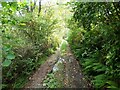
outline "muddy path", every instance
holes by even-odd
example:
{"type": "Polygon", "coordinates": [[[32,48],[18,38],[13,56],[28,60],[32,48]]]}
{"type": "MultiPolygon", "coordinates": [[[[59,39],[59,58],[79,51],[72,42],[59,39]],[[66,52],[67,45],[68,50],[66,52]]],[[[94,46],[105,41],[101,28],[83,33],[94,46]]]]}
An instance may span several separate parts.
{"type": "Polygon", "coordinates": [[[61,82],[62,86],[61,88],[90,88],[91,86],[87,81],[84,76],[82,72],[82,68],[80,67],[79,63],[74,56],[71,51],[69,47],[69,45],[67,45],[67,50],[63,53],[58,49],[55,54],[51,55],[44,64],[40,66],[36,72],[29,78],[29,82],[25,85],[24,89],[29,88],[46,88],[48,87],[43,87],[43,81],[46,77],[48,73],[53,73],[55,74],[55,78],[56,78],[61,82]],[[54,68],[57,68],[57,70],[54,70],[54,68]]]}
{"type": "Polygon", "coordinates": [[[45,63],[41,65],[38,69],[33,75],[29,77],[29,82],[25,85],[24,89],[29,88],[45,88],[42,86],[42,82],[47,74],[50,72],[51,72],[52,69],[55,63],[56,63],[58,58],[60,54],[59,53],[59,49],[54,53],[56,54],[51,55],[46,61],[45,63]]]}
{"type": "MultiPolygon", "coordinates": [[[[31,76],[30,75],[29,81],[25,86],[24,88],[44,88],[43,86],[43,82],[44,80],[47,76],[47,74],[52,73],[56,74],[55,75],[55,79],[56,77],[60,82],[62,85],[63,86],[59,88],[89,88],[90,86],[86,79],[85,78],[82,72],[82,68],[80,67],[79,63],[74,56],[71,51],[69,45],[67,45],[66,50],[64,53],[60,50],[60,47],[56,52],[56,53],[52,55],[47,59],[45,63],[41,65],[35,73],[31,76]],[[57,68],[57,72],[56,70],[57,68]]],[[[67,39],[67,33],[69,32],[69,28],[68,30],[65,20],[63,18],[63,14],[64,16],[64,17],[68,15],[66,10],[65,8],[63,13],[63,11],[61,13],[57,7],[56,10],[57,15],[59,15],[59,19],[60,19],[59,22],[60,26],[58,30],[59,31],[60,28],[60,32],[58,32],[58,35],[60,38],[61,40],[62,38],[64,42],[63,36],[64,37],[65,35],[67,39]],[[60,12],[61,14],[60,16],[59,13],[57,12],[60,12]]]]}
{"type": "Polygon", "coordinates": [[[58,71],[55,72],[55,76],[60,82],[61,80],[61,83],[64,89],[65,88],[89,88],[91,87],[90,83],[86,80],[82,72],[82,68],[80,67],[79,63],[74,56],[71,51],[69,47],[69,46],[68,44],[67,49],[62,56],[60,54],[60,59],[61,57],[62,61],[58,67],[59,68],[58,71]]]}

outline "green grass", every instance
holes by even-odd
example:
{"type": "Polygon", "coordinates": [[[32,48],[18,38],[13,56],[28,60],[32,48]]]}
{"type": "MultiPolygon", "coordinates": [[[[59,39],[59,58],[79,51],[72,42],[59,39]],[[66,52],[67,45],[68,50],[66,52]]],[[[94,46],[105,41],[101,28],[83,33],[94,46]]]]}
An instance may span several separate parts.
{"type": "Polygon", "coordinates": [[[67,45],[68,45],[67,41],[64,40],[61,45],[60,49],[62,53],[66,53],[65,52],[67,49],[67,45]]]}

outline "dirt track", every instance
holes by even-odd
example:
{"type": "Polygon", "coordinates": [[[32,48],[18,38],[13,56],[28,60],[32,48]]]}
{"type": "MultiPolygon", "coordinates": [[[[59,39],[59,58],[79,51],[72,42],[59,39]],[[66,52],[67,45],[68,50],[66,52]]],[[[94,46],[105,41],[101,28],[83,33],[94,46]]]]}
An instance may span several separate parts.
{"type": "Polygon", "coordinates": [[[39,69],[29,78],[29,82],[26,84],[24,88],[43,88],[42,83],[42,82],[47,74],[50,72],[51,72],[51,71],[59,56],[59,50],[57,50],[56,53],[49,57],[47,61],[43,64],[39,67],[41,68],[37,68],[39,69]]]}

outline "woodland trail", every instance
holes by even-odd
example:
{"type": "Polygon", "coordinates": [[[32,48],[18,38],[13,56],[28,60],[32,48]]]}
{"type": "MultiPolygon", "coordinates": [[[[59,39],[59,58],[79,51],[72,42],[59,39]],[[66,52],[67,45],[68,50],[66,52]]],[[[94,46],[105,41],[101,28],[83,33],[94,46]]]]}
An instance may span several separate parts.
{"type": "MultiPolygon", "coordinates": [[[[84,76],[83,76],[81,68],[78,61],[76,59],[72,53],[68,44],[67,43],[66,51],[63,53],[60,49],[60,48],[57,50],[55,54],[51,55],[45,63],[41,65],[35,73],[29,78],[29,82],[26,84],[24,88],[45,88],[45,86],[43,86],[43,80],[47,78],[47,74],[51,73],[50,72],[55,74],[55,78],[56,78],[61,82],[62,86],[61,88],[88,88],[90,86],[88,82],[86,81],[84,76]],[[59,69],[56,71],[54,71],[54,67],[55,68],[59,69]],[[58,67],[57,65],[58,63],[58,67]]],[[[59,26],[60,32],[58,32],[58,36],[60,36],[62,38],[67,35],[69,29],[67,28],[65,20],[63,18],[62,14],[63,14],[65,17],[67,14],[66,15],[66,9],[63,10],[65,10],[64,12],[60,12],[63,13],[60,15],[58,14],[59,16],[59,20],[60,18],[59,22],[60,28],[59,26]]],[[[57,10],[56,13],[59,13],[58,12],[57,10]]],[[[63,40],[64,42],[64,39],[63,40]]]]}
{"type": "Polygon", "coordinates": [[[48,73],[53,72],[53,69],[56,64],[61,57],[62,60],[62,64],[61,62],[62,68],[58,68],[60,69],[56,72],[55,71],[55,76],[58,80],[59,78],[61,82],[63,87],[60,88],[86,88],[90,87],[89,83],[85,80],[85,78],[82,73],[81,68],[78,62],[75,58],[71,51],[70,50],[69,46],[67,44],[67,50],[62,56],[60,50],[58,49],[55,54],[51,55],[46,62],[42,65],[40,67],[29,79],[29,81],[25,86],[24,88],[46,88],[44,87],[43,86],[43,81],[46,77],[48,73]]]}
{"type": "Polygon", "coordinates": [[[47,59],[45,63],[40,66],[40,68],[38,68],[38,69],[31,77],[30,75],[29,81],[25,86],[24,88],[43,88],[42,83],[42,82],[47,74],[50,72],[51,72],[52,69],[57,60],[57,59],[59,56],[59,51],[58,49],[55,53],[55,54],[52,55],[47,59]]]}
{"type": "Polygon", "coordinates": [[[61,66],[59,66],[63,68],[59,68],[59,69],[55,74],[56,78],[61,79],[61,83],[63,84],[63,88],[86,88],[90,87],[90,85],[85,79],[85,77],[84,77],[80,66],[79,63],[74,56],[71,51],[69,45],[67,45],[67,49],[63,55],[61,56],[60,56],[62,60],[61,66]]]}

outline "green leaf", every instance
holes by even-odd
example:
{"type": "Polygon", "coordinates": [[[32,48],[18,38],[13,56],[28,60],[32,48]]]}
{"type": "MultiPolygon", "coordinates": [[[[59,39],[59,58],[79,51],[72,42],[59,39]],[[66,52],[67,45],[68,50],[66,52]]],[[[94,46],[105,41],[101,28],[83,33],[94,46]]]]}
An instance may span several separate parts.
{"type": "Polygon", "coordinates": [[[20,23],[19,25],[23,26],[27,25],[25,23],[20,23]]]}
{"type": "Polygon", "coordinates": [[[100,88],[104,86],[106,82],[106,80],[102,80],[98,79],[100,80],[95,79],[97,80],[92,80],[92,84],[93,82],[95,86],[95,88],[100,88]]]}
{"type": "Polygon", "coordinates": [[[109,82],[105,82],[107,83],[111,86],[108,87],[115,87],[113,88],[117,87],[117,84],[116,83],[112,81],[107,81],[109,82]]]}
{"type": "Polygon", "coordinates": [[[3,7],[7,6],[7,3],[5,2],[3,2],[1,3],[3,7]]]}
{"type": "Polygon", "coordinates": [[[106,88],[112,88],[113,89],[114,88],[116,90],[120,89],[115,86],[109,86],[106,88]]]}
{"type": "Polygon", "coordinates": [[[102,74],[98,75],[93,78],[100,80],[102,80],[106,79],[106,75],[102,74]]]}
{"type": "Polygon", "coordinates": [[[4,47],[3,45],[3,50],[6,51],[12,50],[11,49],[10,45],[5,45],[4,47]]]}
{"type": "Polygon", "coordinates": [[[11,53],[7,55],[7,59],[15,59],[15,55],[11,53]]]}
{"type": "Polygon", "coordinates": [[[93,81],[92,79],[92,84],[93,82],[96,88],[100,88],[104,86],[107,81],[106,75],[102,74],[95,76],[93,81]]]}
{"type": "Polygon", "coordinates": [[[7,67],[11,64],[11,60],[6,60],[1,64],[6,67],[7,67]]]}
{"type": "Polygon", "coordinates": [[[7,87],[7,84],[2,84],[2,88],[3,88],[7,87]]]}

